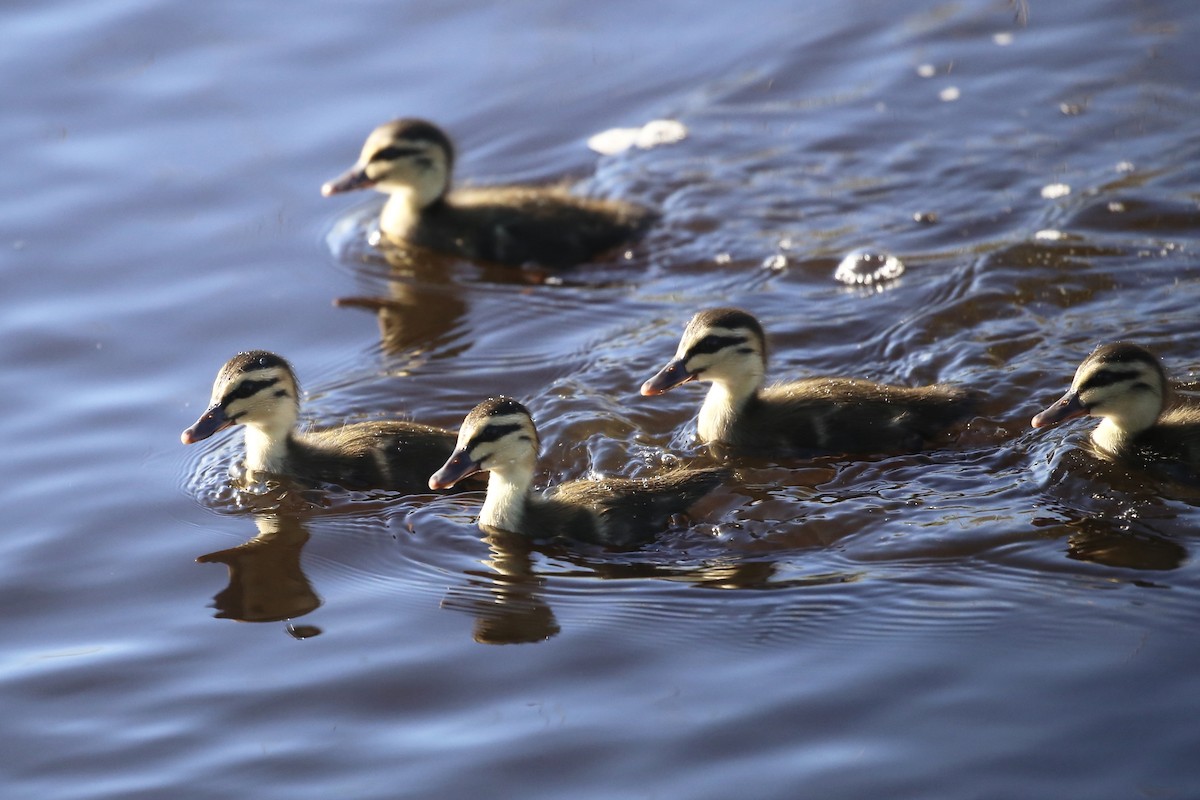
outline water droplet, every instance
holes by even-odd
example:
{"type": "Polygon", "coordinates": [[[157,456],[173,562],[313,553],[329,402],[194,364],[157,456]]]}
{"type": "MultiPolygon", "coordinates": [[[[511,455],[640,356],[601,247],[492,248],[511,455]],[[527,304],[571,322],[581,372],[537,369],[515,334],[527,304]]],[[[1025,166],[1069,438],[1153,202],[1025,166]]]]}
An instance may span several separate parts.
{"type": "Polygon", "coordinates": [[[1034,239],[1048,241],[1059,241],[1067,238],[1066,234],[1060,231],[1052,229],[1044,229],[1037,231],[1034,235],[1034,239]]]}
{"type": "Polygon", "coordinates": [[[846,256],[837,266],[834,277],[840,282],[852,285],[868,285],[896,279],[904,273],[905,267],[900,259],[892,255],[877,253],[853,253],[846,256]]]}

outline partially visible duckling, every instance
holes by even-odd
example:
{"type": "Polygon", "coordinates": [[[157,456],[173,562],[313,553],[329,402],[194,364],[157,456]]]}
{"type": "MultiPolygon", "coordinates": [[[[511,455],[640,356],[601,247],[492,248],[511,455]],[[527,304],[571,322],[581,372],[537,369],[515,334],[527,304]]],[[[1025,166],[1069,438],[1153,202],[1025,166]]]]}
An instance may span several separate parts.
{"type": "Polygon", "coordinates": [[[648,540],[674,514],[682,512],[720,483],[726,472],[720,469],[679,470],[650,478],[628,479],[577,480],[561,484],[542,497],[530,493],[539,452],[539,437],[529,412],[521,403],[503,396],[481,402],[466,416],[459,433],[457,447],[445,465],[429,478],[430,489],[448,488],[465,477],[481,471],[490,472],[487,495],[478,520],[481,527],[517,533],[539,539],[563,538],[616,546],[632,546],[648,540]]]}
{"type": "Polygon", "coordinates": [[[760,324],[751,314],[735,308],[715,308],[696,313],[687,325],[673,360],[641,386],[641,395],[657,395],[693,380],[712,384],[697,417],[699,439],[737,452],[764,455],[810,455],[814,453],[870,453],[918,449],[971,411],[974,398],[967,390],[947,385],[903,387],[844,377],[816,377],[763,388],[766,361],[766,337],[760,324]]]}
{"type": "Polygon", "coordinates": [[[466,258],[516,266],[530,263],[550,267],[563,267],[585,262],[638,237],[658,218],[654,211],[628,202],[584,198],[571,194],[562,186],[497,186],[449,190],[455,155],[452,142],[441,129],[425,120],[407,118],[382,124],[369,135],[356,164],[346,173],[322,186],[324,196],[371,187],[390,196],[380,216],[380,231],[388,239],[466,258]]]}
{"type": "Polygon", "coordinates": [[[183,444],[193,444],[235,425],[245,425],[246,470],[294,477],[300,480],[336,484],[349,489],[385,489],[416,492],[423,490],[428,474],[452,452],[457,438],[452,431],[405,421],[385,420],[360,422],[308,430],[298,430],[299,388],[291,365],[279,355],[264,351],[250,351],[233,356],[220,370],[213,386],[210,407],[180,436],[183,444]]]}
{"type": "Polygon", "coordinates": [[[1058,401],[1034,417],[1031,423],[1034,428],[1048,427],[1085,415],[1100,417],[1102,422],[1091,432],[1091,439],[1098,448],[1115,456],[1127,458],[1143,454],[1180,462],[1193,472],[1200,472],[1200,408],[1173,400],[1165,371],[1157,357],[1142,347],[1129,343],[1119,342],[1099,347],[1081,363],[1076,372],[1070,390],[1058,401]]]}

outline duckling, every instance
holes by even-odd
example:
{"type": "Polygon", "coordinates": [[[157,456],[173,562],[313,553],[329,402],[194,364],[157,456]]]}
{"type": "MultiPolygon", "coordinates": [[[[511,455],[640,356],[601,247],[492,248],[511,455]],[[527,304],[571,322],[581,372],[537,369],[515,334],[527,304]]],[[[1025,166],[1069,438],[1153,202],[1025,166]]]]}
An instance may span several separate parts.
{"type": "Polygon", "coordinates": [[[716,308],[695,313],[685,329],[674,359],[643,384],[640,391],[645,396],[658,395],[692,380],[712,383],[698,416],[698,439],[735,452],[765,455],[810,455],[814,453],[862,453],[917,449],[968,413],[976,400],[969,391],[946,385],[903,387],[844,377],[816,377],[763,388],[766,360],[766,337],[758,320],[742,309],[716,308]]]}
{"type": "Polygon", "coordinates": [[[1129,343],[1120,342],[1100,346],[1083,361],[1076,371],[1070,390],[1059,400],[1033,418],[1031,423],[1034,428],[1048,427],[1085,415],[1100,417],[1102,422],[1092,431],[1091,439],[1098,448],[1114,456],[1127,458],[1143,454],[1180,462],[1194,472],[1200,472],[1200,407],[1179,403],[1173,399],[1164,368],[1156,356],[1142,347],[1129,343]]]}
{"type": "Polygon", "coordinates": [[[382,236],[399,244],[411,244],[456,256],[514,266],[530,263],[548,267],[564,267],[583,262],[640,236],[658,216],[654,211],[628,202],[583,198],[571,194],[562,186],[497,186],[449,190],[456,151],[449,137],[439,127],[422,119],[404,118],[381,125],[369,135],[356,164],[343,175],[322,185],[322,194],[327,196],[371,187],[390,196],[379,217],[382,236]]]}
{"type": "Polygon", "coordinates": [[[298,430],[299,390],[293,369],[285,359],[273,353],[257,350],[234,355],[219,371],[213,387],[210,406],[195,423],[181,434],[183,444],[193,444],[235,425],[245,425],[246,470],[293,477],[305,481],[336,484],[349,489],[423,490],[426,476],[453,451],[456,438],[452,431],[410,422],[390,420],[368,421],[310,430],[298,430]]]}
{"type": "Polygon", "coordinates": [[[543,497],[530,493],[539,452],[539,437],[529,411],[521,403],[506,397],[494,397],[479,404],[464,418],[454,453],[429,480],[430,489],[448,488],[467,476],[483,471],[490,472],[486,499],[480,512],[479,525],[485,529],[509,531],[539,539],[562,538],[616,546],[632,546],[648,540],[672,515],[683,511],[719,484],[727,472],[718,468],[676,471],[644,479],[577,480],[561,484],[543,497]]]}

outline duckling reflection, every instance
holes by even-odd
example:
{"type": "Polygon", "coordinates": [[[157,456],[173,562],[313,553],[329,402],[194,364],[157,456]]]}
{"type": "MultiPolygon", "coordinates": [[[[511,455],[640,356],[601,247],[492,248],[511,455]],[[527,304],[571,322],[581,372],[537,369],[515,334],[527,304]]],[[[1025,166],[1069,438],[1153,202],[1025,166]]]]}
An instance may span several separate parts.
{"type": "MultiPolygon", "coordinates": [[[[446,260],[438,258],[420,263],[411,263],[406,253],[388,250],[385,254],[392,268],[386,281],[386,294],[337,298],[334,302],[336,307],[361,309],[376,314],[382,351],[389,354],[397,354],[413,348],[444,342],[468,311],[461,288],[455,284],[450,270],[440,268],[446,260]]],[[[460,347],[464,349],[469,345],[464,342],[460,347]]]]}
{"type": "Polygon", "coordinates": [[[1180,513],[1181,506],[1200,506],[1200,491],[1195,486],[1159,480],[1136,464],[1130,464],[1094,448],[1057,448],[1047,464],[1050,470],[1037,478],[1044,489],[1037,515],[1031,521],[1041,537],[1065,540],[1067,558],[1127,569],[1168,570],[1179,567],[1188,557],[1185,544],[1194,532],[1190,513],[1180,513]]]}
{"type": "Polygon", "coordinates": [[[1111,521],[1099,520],[1092,517],[1085,517],[1065,525],[1069,529],[1067,554],[1070,559],[1129,569],[1163,571],[1179,568],[1187,558],[1187,550],[1176,542],[1158,535],[1115,529],[1111,521]]]}
{"type": "Polygon", "coordinates": [[[475,617],[474,640],[483,644],[510,644],[540,642],[555,636],[561,630],[552,610],[540,594],[546,580],[534,572],[532,559],[533,545],[525,536],[491,528],[485,531],[485,540],[490,552],[490,558],[482,563],[492,571],[468,571],[469,587],[453,589],[442,604],[442,608],[463,611],[475,617]]]}
{"type": "Polygon", "coordinates": [[[368,137],[355,164],[348,172],[321,187],[325,196],[371,187],[389,196],[380,216],[380,232],[390,243],[414,245],[467,259],[517,266],[531,263],[551,267],[564,267],[585,262],[639,237],[657,218],[655,211],[623,201],[591,199],[571,194],[562,186],[493,186],[450,190],[456,150],[448,136],[436,124],[408,117],[380,125],[368,137]]]}
{"type": "Polygon", "coordinates": [[[281,514],[260,514],[254,519],[259,533],[252,539],[236,547],[205,554],[196,559],[197,563],[223,563],[229,568],[229,585],[214,596],[215,617],[250,622],[270,622],[296,618],[310,613],[322,604],[301,567],[301,554],[310,534],[297,517],[281,514]]]}

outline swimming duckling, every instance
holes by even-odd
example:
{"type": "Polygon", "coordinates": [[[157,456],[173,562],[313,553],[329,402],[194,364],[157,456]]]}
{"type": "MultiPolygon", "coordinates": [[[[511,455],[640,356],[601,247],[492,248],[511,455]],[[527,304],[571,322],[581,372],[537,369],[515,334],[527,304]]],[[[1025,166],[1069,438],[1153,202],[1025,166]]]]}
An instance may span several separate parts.
{"type": "Polygon", "coordinates": [[[1085,415],[1100,417],[1102,422],[1092,431],[1091,440],[1102,450],[1121,458],[1144,453],[1181,462],[1193,471],[1200,471],[1200,407],[1173,402],[1165,372],[1158,358],[1142,347],[1129,343],[1119,342],[1099,347],[1083,361],[1076,371],[1070,390],[1058,401],[1034,417],[1031,423],[1034,428],[1048,427],[1085,415]]]}
{"type": "Polygon", "coordinates": [[[423,490],[427,475],[453,451],[456,436],[452,431],[405,421],[383,420],[344,424],[322,429],[300,430],[296,427],[299,411],[299,387],[290,364],[280,356],[264,351],[250,351],[233,356],[220,370],[213,386],[210,407],[180,436],[183,444],[194,444],[234,425],[245,425],[246,470],[296,477],[301,480],[336,484],[349,489],[389,489],[414,492],[423,490]]]}
{"type": "Polygon", "coordinates": [[[760,324],[751,314],[735,308],[715,308],[696,313],[687,325],[673,360],[641,386],[641,395],[658,395],[691,380],[712,383],[698,415],[699,440],[744,453],[798,455],[817,453],[866,453],[917,449],[970,411],[974,398],[967,390],[947,385],[903,387],[844,377],[816,377],[763,388],[766,357],[765,335],[760,324]]]}
{"type": "Polygon", "coordinates": [[[516,266],[528,263],[551,267],[564,267],[583,262],[640,236],[658,216],[651,210],[628,202],[584,198],[570,194],[563,186],[497,186],[449,190],[455,155],[452,142],[440,128],[424,120],[408,118],[382,124],[369,135],[356,164],[345,174],[322,185],[323,196],[371,187],[390,196],[380,216],[380,231],[388,239],[466,258],[516,266]]]}
{"type": "Polygon", "coordinates": [[[530,493],[539,452],[539,437],[529,412],[521,403],[503,396],[481,402],[466,416],[459,433],[457,447],[444,466],[429,478],[430,489],[448,488],[465,477],[481,471],[490,471],[487,493],[478,521],[481,527],[518,533],[539,539],[564,538],[617,546],[631,546],[645,541],[666,524],[670,516],[683,511],[720,483],[726,472],[721,469],[679,470],[663,475],[640,479],[577,480],[561,484],[542,497],[530,493]]]}

